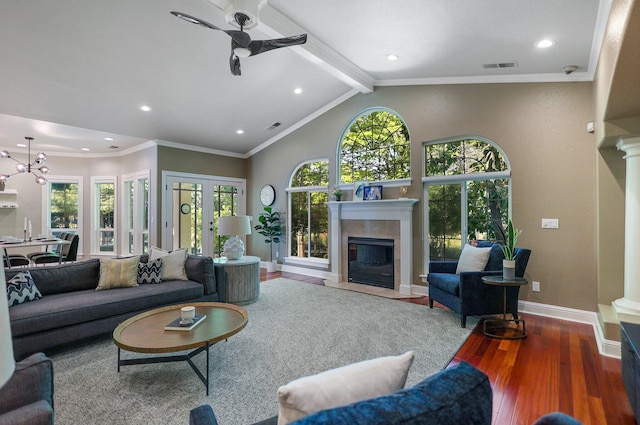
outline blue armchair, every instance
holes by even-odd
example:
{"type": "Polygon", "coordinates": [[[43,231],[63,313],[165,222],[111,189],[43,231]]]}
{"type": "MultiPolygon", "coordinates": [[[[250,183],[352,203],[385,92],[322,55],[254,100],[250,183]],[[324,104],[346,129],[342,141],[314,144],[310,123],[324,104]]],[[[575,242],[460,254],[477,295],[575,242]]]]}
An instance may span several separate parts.
{"type": "MultiPolygon", "coordinates": [[[[472,315],[481,315],[498,314],[503,312],[503,287],[482,283],[481,277],[491,275],[501,275],[504,256],[499,245],[490,242],[482,241],[478,243],[478,247],[491,247],[489,258],[483,272],[463,272],[456,275],[457,261],[430,261],[429,266],[429,272],[427,276],[427,281],[429,285],[429,307],[432,308],[435,300],[461,315],[461,326],[466,328],[466,317],[472,315]]],[[[521,248],[516,248],[515,253],[516,268],[515,273],[517,277],[523,277],[532,250],[521,248]]],[[[507,287],[507,302],[506,311],[516,318],[518,313],[518,302],[519,286],[507,287]]]]}

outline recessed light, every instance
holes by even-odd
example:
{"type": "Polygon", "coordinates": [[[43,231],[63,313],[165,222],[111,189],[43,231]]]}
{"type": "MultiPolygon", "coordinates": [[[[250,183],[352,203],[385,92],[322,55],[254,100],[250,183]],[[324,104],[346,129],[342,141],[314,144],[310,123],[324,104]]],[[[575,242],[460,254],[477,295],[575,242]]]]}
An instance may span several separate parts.
{"type": "Polygon", "coordinates": [[[82,151],[90,151],[90,148],[81,148],[82,151]]]}
{"type": "Polygon", "coordinates": [[[386,56],[387,60],[392,61],[394,61],[398,59],[399,57],[395,54],[387,54],[386,56]]]}
{"type": "Polygon", "coordinates": [[[26,147],[26,144],[20,143],[19,143],[15,146],[20,147],[26,147]]]}
{"type": "Polygon", "coordinates": [[[143,105],[139,108],[143,111],[147,112],[151,111],[151,107],[147,105],[143,105]]]}
{"type": "Polygon", "coordinates": [[[548,48],[553,46],[556,44],[555,41],[548,39],[544,39],[535,43],[535,46],[538,48],[548,48]]]}
{"type": "Polygon", "coordinates": [[[295,94],[300,94],[304,91],[300,88],[296,88],[294,91],[295,94]]]}
{"type": "Polygon", "coordinates": [[[105,137],[104,140],[107,141],[114,141],[114,138],[109,137],[105,137]]]}
{"type": "Polygon", "coordinates": [[[240,129],[239,129],[235,132],[238,134],[243,134],[244,132],[244,130],[240,129]]]}

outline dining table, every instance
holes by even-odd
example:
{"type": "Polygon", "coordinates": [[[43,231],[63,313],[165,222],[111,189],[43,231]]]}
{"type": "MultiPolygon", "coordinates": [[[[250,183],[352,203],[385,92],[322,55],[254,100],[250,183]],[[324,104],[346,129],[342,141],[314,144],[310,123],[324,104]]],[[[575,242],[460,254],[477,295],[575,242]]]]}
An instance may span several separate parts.
{"type": "MultiPolygon", "coordinates": [[[[6,266],[10,269],[11,265],[10,257],[8,254],[7,249],[39,247],[46,247],[50,245],[70,245],[72,241],[60,239],[55,237],[46,237],[44,238],[33,238],[26,240],[14,239],[0,240],[0,246],[4,251],[4,257],[6,260],[6,266]]],[[[62,255],[60,255],[59,262],[60,263],[62,259],[62,255]]]]}

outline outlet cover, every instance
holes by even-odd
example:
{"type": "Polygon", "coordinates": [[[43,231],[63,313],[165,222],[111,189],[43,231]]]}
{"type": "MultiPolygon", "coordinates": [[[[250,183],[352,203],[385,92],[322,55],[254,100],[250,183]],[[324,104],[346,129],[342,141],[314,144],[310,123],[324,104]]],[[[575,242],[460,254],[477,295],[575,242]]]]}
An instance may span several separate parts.
{"type": "Polygon", "coordinates": [[[534,281],[532,283],[532,291],[535,292],[540,292],[540,282],[534,281]]]}
{"type": "Polygon", "coordinates": [[[541,227],[544,229],[558,229],[559,227],[559,220],[557,219],[553,219],[543,218],[541,221],[541,227]]]}

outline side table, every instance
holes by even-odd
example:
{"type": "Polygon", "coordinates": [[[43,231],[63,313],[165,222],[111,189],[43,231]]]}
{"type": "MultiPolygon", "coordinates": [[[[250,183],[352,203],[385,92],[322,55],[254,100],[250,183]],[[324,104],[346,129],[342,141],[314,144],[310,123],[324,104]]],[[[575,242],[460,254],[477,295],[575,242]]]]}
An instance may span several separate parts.
{"type": "Polygon", "coordinates": [[[220,301],[240,305],[245,305],[256,301],[259,296],[260,290],[260,258],[255,256],[244,256],[237,260],[229,260],[225,257],[215,258],[213,261],[217,287],[220,294],[220,301]]]}
{"type": "Polygon", "coordinates": [[[483,283],[491,285],[499,286],[503,288],[503,311],[501,319],[491,318],[485,319],[483,323],[483,330],[485,335],[490,337],[504,339],[521,339],[527,336],[525,323],[524,319],[520,319],[516,316],[511,319],[507,319],[507,287],[514,286],[522,286],[529,283],[526,279],[517,277],[507,280],[498,275],[480,277],[483,283]],[[520,323],[522,323],[522,329],[518,328],[520,323]],[[515,324],[515,327],[510,326],[512,322],[515,324]]]}

